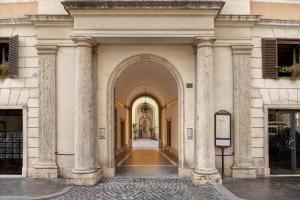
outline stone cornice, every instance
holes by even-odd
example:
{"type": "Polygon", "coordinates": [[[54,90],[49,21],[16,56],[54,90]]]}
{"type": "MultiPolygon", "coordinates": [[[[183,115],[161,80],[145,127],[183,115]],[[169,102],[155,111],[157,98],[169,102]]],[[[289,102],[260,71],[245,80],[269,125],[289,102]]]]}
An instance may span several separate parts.
{"type": "Polygon", "coordinates": [[[26,18],[16,18],[4,19],[0,19],[0,25],[31,25],[30,19],[29,21],[28,18],[24,17],[26,18]]]}
{"type": "Polygon", "coordinates": [[[259,15],[218,15],[216,19],[216,26],[253,26],[258,23],[261,19],[261,16],[259,15]]]}
{"type": "Polygon", "coordinates": [[[90,0],[85,1],[79,0],[67,0],[62,3],[67,11],[74,10],[108,10],[106,9],[115,10],[133,9],[152,10],[156,9],[161,10],[201,10],[206,9],[219,10],[219,11],[224,7],[225,2],[218,0],[213,1],[201,0],[102,0],[104,1],[90,0]]]}
{"type": "Polygon", "coordinates": [[[33,24],[36,26],[73,26],[73,18],[69,15],[27,15],[28,20],[33,24]]]}
{"type": "Polygon", "coordinates": [[[300,20],[287,20],[271,19],[261,19],[257,24],[257,25],[262,26],[282,26],[299,27],[300,25],[300,20]]]}

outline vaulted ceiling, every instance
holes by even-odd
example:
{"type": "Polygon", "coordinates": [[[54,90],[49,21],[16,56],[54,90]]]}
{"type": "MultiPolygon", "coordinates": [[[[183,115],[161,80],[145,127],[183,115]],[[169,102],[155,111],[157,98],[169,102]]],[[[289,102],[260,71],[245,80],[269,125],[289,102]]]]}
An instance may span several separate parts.
{"type": "Polygon", "coordinates": [[[176,81],[170,72],[165,67],[158,63],[150,61],[138,61],[128,66],[117,79],[115,86],[115,98],[129,106],[131,104],[135,97],[145,94],[145,88],[147,95],[155,96],[161,105],[163,105],[177,98],[177,85],[176,81]]]}

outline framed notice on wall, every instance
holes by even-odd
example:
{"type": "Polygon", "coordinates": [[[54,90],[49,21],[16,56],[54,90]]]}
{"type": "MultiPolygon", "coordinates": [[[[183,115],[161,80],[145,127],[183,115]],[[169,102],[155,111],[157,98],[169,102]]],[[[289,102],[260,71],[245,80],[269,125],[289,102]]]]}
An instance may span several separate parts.
{"type": "Polygon", "coordinates": [[[222,110],[215,113],[215,145],[218,147],[224,147],[222,148],[230,147],[231,145],[231,114],[228,112],[224,110],[222,110]]]}

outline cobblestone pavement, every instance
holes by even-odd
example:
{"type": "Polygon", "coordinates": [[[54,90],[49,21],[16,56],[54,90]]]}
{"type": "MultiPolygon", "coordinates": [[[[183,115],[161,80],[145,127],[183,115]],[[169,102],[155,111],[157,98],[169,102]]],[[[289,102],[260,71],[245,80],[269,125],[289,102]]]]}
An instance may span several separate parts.
{"type": "Polygon", "coordinates": [[[176,177],[172,178],[141,178],[119,177],[113,177],[115,178],[106,179],[101,182],[97,185],[92,187],[75,186],[68,192],[63,195],[59,196],[55,198],[50,198],[53,200],[77,200],[96,199],[103,200],[101,199],[110,200],[160,200],[158,199],[187,200],[201,199],[210,200],[225,200],[225,198],[215,187],[211,186],[197,186],[193,185],[189,179],[177,178],[176,177]]]}

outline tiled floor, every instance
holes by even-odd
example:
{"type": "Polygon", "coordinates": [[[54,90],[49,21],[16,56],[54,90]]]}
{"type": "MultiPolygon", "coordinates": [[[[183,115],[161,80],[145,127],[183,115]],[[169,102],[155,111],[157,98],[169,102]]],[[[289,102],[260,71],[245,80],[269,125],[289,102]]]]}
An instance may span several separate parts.
{"type": "Polygon", "coordinates": [[[159,147],[158,142],[158,140],[153,140],[146,138],[143,138],[139,139],[133,140],[132,146],[134,149],[139,148],[145,149],[146,148],[157,148],[159,147]]]}
{"type": "Polygon", "coordinates": [[[117,170],[117,174],[125,176],[176,176],[178,171],[177,164],[176,160],[172,160],[171,158],[161,151],[157,149],[134,149],[128,153],[118,164],[117,170]]]}

